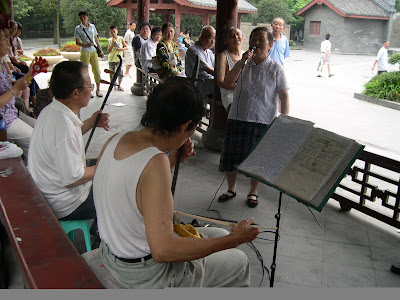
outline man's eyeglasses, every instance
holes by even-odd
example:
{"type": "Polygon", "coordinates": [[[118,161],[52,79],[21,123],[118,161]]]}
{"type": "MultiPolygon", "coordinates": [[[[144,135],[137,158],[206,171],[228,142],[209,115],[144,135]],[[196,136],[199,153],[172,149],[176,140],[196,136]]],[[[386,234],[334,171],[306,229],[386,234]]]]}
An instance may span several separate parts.
{"type": "Polygon", "coordinates": [[[84,88],[88,88],[92,90],[93,92],[95,85],[93,84],[89,85],[91,86],[86,86],[80,87],[83,89],[84,88]]]}

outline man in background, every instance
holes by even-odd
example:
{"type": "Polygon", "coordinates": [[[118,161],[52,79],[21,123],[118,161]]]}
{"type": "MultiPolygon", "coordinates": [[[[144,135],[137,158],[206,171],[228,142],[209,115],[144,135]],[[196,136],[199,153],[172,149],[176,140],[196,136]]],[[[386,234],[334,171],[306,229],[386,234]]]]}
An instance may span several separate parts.
{"type": "MultiPolygon", "coordinates": [[[[78,16],[81,24],[76,26],[75,29],[74,36],[76,40],[76,44],[82,47],[81,50],[80,61],[88,65],[90,64],[92,66],[92,70],[96,84],[96,97],[103,97],[100,91],[100,87],[101,73],[99,63],[98,55],[96,50],[95,45],[101,49],[101,47],[98,37],[98,34],[95,25],[88,22],[89,18],[89,14],[85,11],[79,11],[78,16]]],[[[101,58],[103,58],[105,53],[101,50],[101,58]]]]}
{"type": "Polygon", "coordinates": [[[331,77],[334,75],[331,72],[330,61],[331,53],[331,49],[330,34],[326,34],[325,39],[326,40],[321,43],[320,51],[321,49],[321,55],[319,64],[318,69],[318,73],[317,77],[322,77],[321,75],[322,69],[325,64],[327,64],[328,70],[328,76],[331,77]]]}
{"type": "Polygon", "coordinates": [[[128,47],[128,49],[124,51],[125,63],[126,68],[124,76],[130,76],[129,71],[131,67],[134,63],[134,57],[133,53],[132,42],[135,36],[136,23],[135,21],[131,21],[128,26],[128,30],[126,32],[124,36],[124,39],[128,47]]]}
{"type": "Polygon", "coordinates": [[[385,40],[382,45],[382,46],[378,52],[377,56],[371,69],[372,69],[373,72],[377,63],[378,65],[378,74],[385,73],[387,72],[388,68],[388,64],[389,54],[388,56],[389,41],[385,40]]]}
{"type": "Polygon", "coordinates": [[[272,29],[272,32],[274,40],[273,45],[269,53],[269,56],[274,60],[283,65],[286,58],[290,56],[289,43],[287,37],[284,35],[282,33],[285,28],[285,22],[282,18],[278,17],[273,20],[273,21],[271,25],[272,29]]]}

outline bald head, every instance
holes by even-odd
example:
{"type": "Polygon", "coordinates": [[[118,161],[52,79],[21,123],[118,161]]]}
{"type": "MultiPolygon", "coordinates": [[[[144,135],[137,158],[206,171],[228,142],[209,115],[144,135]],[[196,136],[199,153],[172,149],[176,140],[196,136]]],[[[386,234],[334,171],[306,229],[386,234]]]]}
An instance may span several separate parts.
{"type": "Polygon", "coordinates": [[[215,43],[216,30],[211,26],[204,26],[202,30],[199,39],[199,41],[204,50],[209,49],[213,47],[215,43]]]}

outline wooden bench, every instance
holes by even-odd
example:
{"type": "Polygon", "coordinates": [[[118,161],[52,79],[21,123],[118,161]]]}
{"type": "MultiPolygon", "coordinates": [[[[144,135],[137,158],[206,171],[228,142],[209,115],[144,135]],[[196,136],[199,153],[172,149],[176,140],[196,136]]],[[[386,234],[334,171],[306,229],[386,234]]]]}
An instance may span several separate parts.
{"type": "Polygon", "coordinates": [[[65,289],[82,288],[99,289],[104,288],[82,258],[64,231],[25,167],[20,158],[0,159],[0,215],[1,221],[6,230],[8,239],[12,246],[24,278],[26,288],[60,288],[65,289]]]}

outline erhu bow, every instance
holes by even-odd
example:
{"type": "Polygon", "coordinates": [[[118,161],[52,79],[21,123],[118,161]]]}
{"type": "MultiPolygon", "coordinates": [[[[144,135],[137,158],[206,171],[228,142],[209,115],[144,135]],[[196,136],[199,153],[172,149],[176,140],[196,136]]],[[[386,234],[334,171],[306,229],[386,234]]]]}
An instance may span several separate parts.
{"type": "MultiPolygon", "coordinates": [[[[117,55],[117,56],[120,61],[116,71],[112,79],[108,90],[104,100],[100,109],[101,110],[103,110],[105,106],[111,92],[119,75],[122,65],[122,59],[120,55],[117,55]]],[[[93,135],[97,125],[100,119],[101,115],[102,114],[98,114],[96,118],[95,123],[92,129],[86,145],[85,148],[85,153],[86,153],[93,135]]]]}

